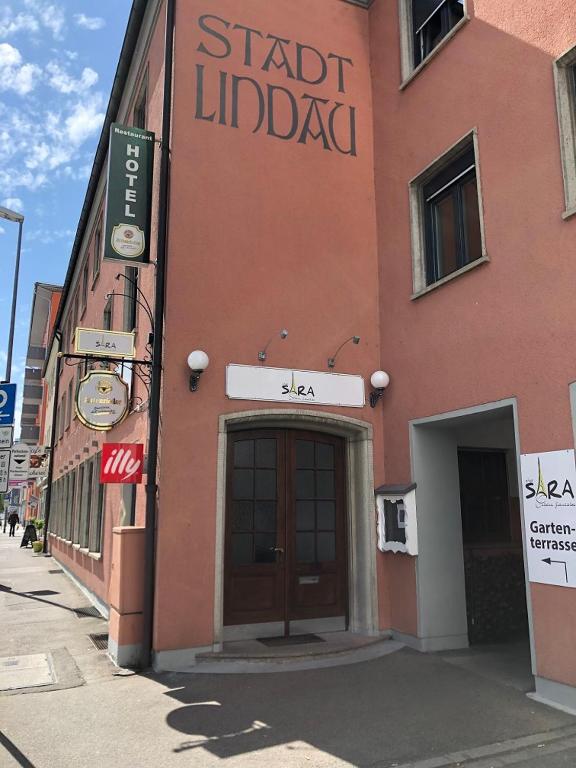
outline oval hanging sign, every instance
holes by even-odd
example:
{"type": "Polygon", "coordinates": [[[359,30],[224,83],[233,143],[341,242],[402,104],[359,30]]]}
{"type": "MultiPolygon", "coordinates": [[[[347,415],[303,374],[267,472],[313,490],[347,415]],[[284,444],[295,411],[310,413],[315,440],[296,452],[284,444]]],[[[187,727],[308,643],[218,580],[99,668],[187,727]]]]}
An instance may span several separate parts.
{"type": "Polygon", "coordinates": [[[88,428],[101,431],[109,430],[123,421],[128,413],[129,405],[129,393],[127,384],[117,373],[110,371],[90,371],[79,383],[76,394],[75,409],[79,420],[88,428]]]}

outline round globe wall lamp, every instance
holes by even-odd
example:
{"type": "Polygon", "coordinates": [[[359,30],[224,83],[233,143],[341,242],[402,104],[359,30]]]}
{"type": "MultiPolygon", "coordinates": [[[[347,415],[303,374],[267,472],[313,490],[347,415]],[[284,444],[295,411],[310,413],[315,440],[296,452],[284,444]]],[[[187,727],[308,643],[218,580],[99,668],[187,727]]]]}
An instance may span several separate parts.
{"type": "Polygon", "coordinates": [[[198,389],[200,378],[202,374],[207,368],[209,364],[209,357],[203,350],[196,350],[191,352],[187,359],[188,366],[192,372],[190,376],[189,384],[191,392],[196,392],[198,389]]]}
{"type": "Polygon", "coordinates": [[[390,382],[390,378],[389,374],[382,370],[378,370],[373,373],[370,380],[373,389],[370,394],[370,406],[374,408],[384,393],[390,382]]]}

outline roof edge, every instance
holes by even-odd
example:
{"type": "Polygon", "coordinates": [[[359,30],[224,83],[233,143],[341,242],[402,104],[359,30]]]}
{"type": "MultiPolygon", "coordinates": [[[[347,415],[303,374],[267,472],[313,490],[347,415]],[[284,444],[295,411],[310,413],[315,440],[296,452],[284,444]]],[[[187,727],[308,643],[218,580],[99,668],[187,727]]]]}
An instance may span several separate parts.
{"type": "Polygon", "coordinates": [[[64,283],[62,287],[62,295],[52,334],[47,349],[52,347],[61,323],[69,292],[75,268],[80,252],[101,174],[104,167],[108,149],[108,138],[111,125],[116,119],[135,50],[142,26],[148,0],[133,0],[124,38],[101,133],[94,158],[92,169],[78,224],[64,283]]]}

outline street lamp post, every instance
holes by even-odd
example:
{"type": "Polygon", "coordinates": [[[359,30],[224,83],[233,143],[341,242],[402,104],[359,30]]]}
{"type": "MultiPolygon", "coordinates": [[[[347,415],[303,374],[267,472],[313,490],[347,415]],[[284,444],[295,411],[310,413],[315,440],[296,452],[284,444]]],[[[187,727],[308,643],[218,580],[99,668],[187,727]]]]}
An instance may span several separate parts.
{"type": "Polygon", "coordinates": [[[22,235],[22,231],[24,216],[21,214],[6,208],[0,207],[0,218],[15,222],[19,224],[19,228],[16,259],[12,300],[11,318],[8,345],[6,366],[5,381],[10,382],[11,378],[11,374],[14,334],[17,298],[22,235]]]}

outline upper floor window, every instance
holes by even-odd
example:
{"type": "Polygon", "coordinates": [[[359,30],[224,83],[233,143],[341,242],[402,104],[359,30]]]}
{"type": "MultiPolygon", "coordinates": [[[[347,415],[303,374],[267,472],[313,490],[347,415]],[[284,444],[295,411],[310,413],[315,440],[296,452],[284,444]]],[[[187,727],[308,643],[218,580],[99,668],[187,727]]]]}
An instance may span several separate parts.
{"type": "Polygon", "coordinates": [[[100,215],[98,221],[95,233],[94,242],[93,269],[93,279],[95,279],[99,273],[102,255],[102,215],[100,215]]]}
{"type": "Polygon", "coordinates": [[[103,317],[103,330],[112,330],[113,316],[112,294],[108,300],[104,308],[103,317]]]}
{"type": "Polygon", "coordinates": [[[414,266],[414,288],[417,293],[484,258],[484,246],[475,148],[473,138],[468,136],[411,182],[414,266]]]}
{"type": "Polygon", "coordinates": [[[88,257],[84,266],[82,277],[81,304],[81,315],[82,317],[87,306],[88,286],[89,262],[89,258],[88,257]]]}
{"type": "Polygon", "coordinates": [[[470,18],[467,14],[467,4],[470,0],[399,0],[399,7],[401,68],[403,84],[401,88],[411,81],[413,75],[422,68],[433,56],[464,24],[470,18]]]}
{"type": "Polygon", "coordinates": [[[414,40],[414,66],[418,66],[432,51],[450,31],[464,16],[464,0],[412,0],[412,16],[414,40]]]}
{"type": "Polygon", "coordinates": [[[560,141],[565,198],[565,211],[563,215],[565,219],[576,213],[576,45],[555,61],[554,69],[560,137],[560,141]]]}
{"type": "Polygon", "coordinates": [[[138,269],[134,267],[126,267],[125,271],[126,279],[124,282],[124,291],[123,330],[126,332],[131,332],[136,329],[137,325],[138,311],[137,300],[138,278],[138,269]]]}
{"type": "Polygon", "coordinates": [[[147,93],[146,78],[142,87],[134,108],[133,123],[134,127],[146,129],[147,119],[147,93]]]}

